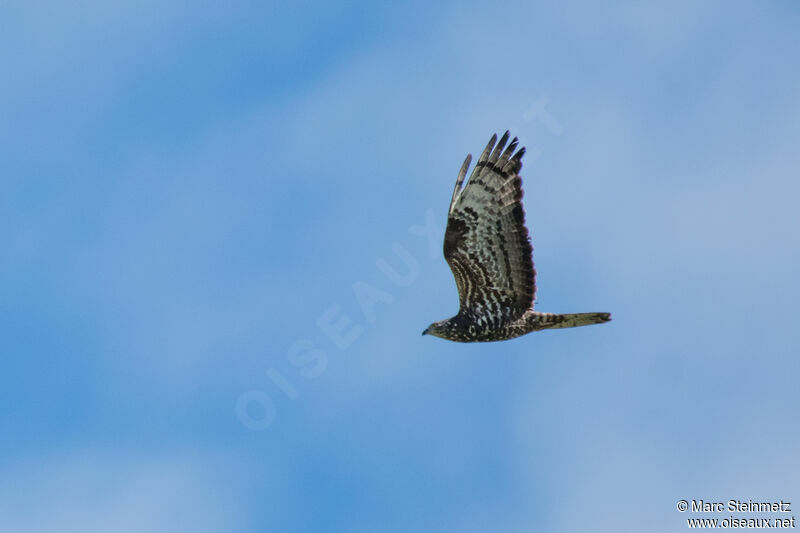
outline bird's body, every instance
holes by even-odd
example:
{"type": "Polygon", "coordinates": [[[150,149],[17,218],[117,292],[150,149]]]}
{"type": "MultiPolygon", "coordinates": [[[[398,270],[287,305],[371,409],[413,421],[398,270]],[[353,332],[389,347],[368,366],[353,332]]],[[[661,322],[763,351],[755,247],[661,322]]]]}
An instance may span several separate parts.
{"type": "Polygon", "coordinates": [[[495,134],[484,150],[466,184],[461,188],[472,157],[468,155],[459,173],[450,206],[444,244],[444,255],[455,277],[460,299],[460,308],[457,316],[434,323],[422,333],[460,342],[481,342],[505,340],[543,329],[566,328],[605,322],[611,319],[608,313],[553,314],[535,312],[533,306],[536,289],[531,243],[525,226],[520,171],[525,148],[514,153],[518,142],[516,138],[503,150],[510,135],[507,131],[498,143],[495,134]]]}
{"type": "Polygon", "coordinates": [[[427,330],[423,334],[432,334],[448,340],[459,342],[488,342],[506,340],[518,337],[531,332],[547,329],[567,328],[606,322],[610,320],[610,314],[601,312],[564,314],[542,313],[530,309],[521,316],[495,325],[475,319],[460,314],[450,319],[434,323],[438,325],[435,332],[427,330]]]}

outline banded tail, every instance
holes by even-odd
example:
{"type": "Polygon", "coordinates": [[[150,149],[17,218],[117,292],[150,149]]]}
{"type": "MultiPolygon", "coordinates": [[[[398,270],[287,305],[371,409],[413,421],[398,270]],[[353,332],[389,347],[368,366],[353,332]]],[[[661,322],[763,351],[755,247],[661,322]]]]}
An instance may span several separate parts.
{"type": "Polygon", "coordinates": [[[535,311],[530,311],[526,318],[527,325],[531,327],[531,331],[546,329],[569,328],[604,323],[610,321],[611,317],[610,313],[602,312],[577,313],[567,314],[540,313],[535,311]]]}

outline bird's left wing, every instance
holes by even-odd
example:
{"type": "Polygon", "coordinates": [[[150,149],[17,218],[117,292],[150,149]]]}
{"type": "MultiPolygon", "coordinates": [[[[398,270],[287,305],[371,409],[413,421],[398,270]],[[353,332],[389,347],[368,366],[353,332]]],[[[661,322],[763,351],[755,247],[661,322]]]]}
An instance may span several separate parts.
{"type": "Polygon", "coordinates": [[[450,206],[444,244],[444,255],[456,280],[460,301],[460,313],[475,316],[490,316],[503,320],[516,318],[531,307],[535,294],[535,273],[530,242],[521,201],[523,193],[519,174],[524,148],[514,153],[518,143],[517,137],[503,150],[510,135],[507,131],[498,142],[495,134],[481,155],[466,184],[462,187],[471,159],[468,155],[459,173],[450,206]]]}

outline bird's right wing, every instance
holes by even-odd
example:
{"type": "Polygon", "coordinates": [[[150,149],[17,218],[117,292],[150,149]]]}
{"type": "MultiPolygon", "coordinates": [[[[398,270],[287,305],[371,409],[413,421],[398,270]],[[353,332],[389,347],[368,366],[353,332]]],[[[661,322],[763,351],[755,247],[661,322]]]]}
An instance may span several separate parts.
{"type": "Polygon", "coordinates": [[[535,293],[535,273],[532,257],[532,249],[525,223],[525,216],[521,201],[523,193],[519,174],[524,148],[514,153],[518,143],[517,137],[503,150],[510,134],[507,131],[498,142],[495,134],[481,155],[466,184],[462,187],[471,159],[468,155],[458,176],[450,207],[444,243],[444,255],[456,280],[460,301],[460,312],[477,317],[484,316],[493,317],[500,321],[516,318],[532,306],[535,293]]]}

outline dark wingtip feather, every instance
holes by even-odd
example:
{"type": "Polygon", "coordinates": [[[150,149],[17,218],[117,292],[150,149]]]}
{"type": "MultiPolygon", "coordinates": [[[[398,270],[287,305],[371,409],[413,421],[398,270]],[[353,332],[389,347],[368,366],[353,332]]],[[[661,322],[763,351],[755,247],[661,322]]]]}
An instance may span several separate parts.
{"type": "Polygon", "coordinates": [[[510,134],[507,130],[500,139],[496,146],[494,148],[488,160],[491,164],[495,164],[498,160],[508,140],[510,134]]]}
{"type": "Polygon", "coordinates": [[[501,142],[504,144],[505,144],[510,136],[510,131],[508,130],[507,129],[501,138],[501,142]]]}
{"type": "Polygon", "coordinates": [[[497,141],[497,135],[493,134],[491,138],[487,144],[479,159],[479,162],[488,159],[489,155],[497,141]]]}
{"type": "Polygon", "coordinates": [[[514,152],[517,146],[519,141],[517,137],[514,137],[513,139],[507,148],[503,156],[504,159],[510,157],[514,152]]]}

